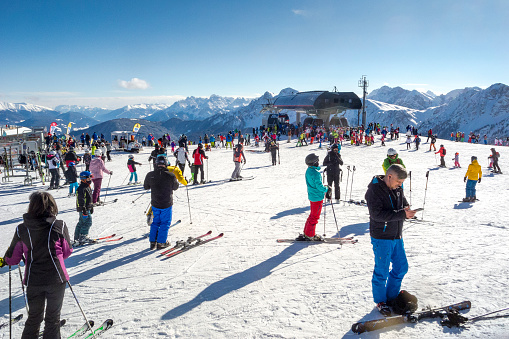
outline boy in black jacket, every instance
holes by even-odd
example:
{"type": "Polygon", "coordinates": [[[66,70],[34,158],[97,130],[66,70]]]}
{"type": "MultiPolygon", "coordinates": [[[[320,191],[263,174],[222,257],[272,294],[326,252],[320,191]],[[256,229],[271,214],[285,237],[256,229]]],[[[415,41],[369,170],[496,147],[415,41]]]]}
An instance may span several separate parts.
{"type": "Polygon", "coordinates": [[[68,168],[65,174],[66,179],[69,184],[69,192],[68,197],[75,196],[77,191],[78,187],[77,179],[78,177],[75,165],[75,162],[69,162],[68,164],[68,168]]]}
{"type": "Polygon", "coordinates": [[[92,191],[90,187],[92,175],[89,171],[84,171],[80,173],[81,183],[77,190],[77,197],[76,204],[77,212],[79,212],[79,220],[75,230],[74,237],[75,243],[83,244],[86,243],[95,242],[88,237],[89,230],[92,225],[93,204],[92,203],[92,191]]]}

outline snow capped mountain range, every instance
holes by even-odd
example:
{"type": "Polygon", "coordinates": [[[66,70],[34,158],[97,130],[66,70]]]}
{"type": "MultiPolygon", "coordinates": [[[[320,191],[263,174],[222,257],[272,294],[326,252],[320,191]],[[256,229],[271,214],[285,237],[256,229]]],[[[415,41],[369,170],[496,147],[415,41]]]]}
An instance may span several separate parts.
{"type": "MultiPolygon", "coordinates": [[[[212,94],[209,98],[191,97],[178,101],[171,105],[163,104],[146,104],[128,105],[112,111],[102,108],[82,106],[58,106],[53,110],[46,107],[28,104],[0,103],[0,123],[9,124],[17,124],[21,126],[47,125],[56,119],[59,113],[74,113],[74,115],[60,117],[62,125],[66,125],[65,119],[74,119],[73,129],[81,129],[92,126],[98,123],[121,118],[141,119],[166,125],[171,121],[172,130],[177,130],[181,133],[218,133],[237,128],[255,127],[261,125],[263,116],[260,112],[263,106],[281,95],[286,95],[297,92],[294,88],[285,88],[276,95],[267,91],[256,99],[224,97],[212,94]]],[[[430,91],[424,93],[414,90],[406,90],[400,87],[393,88],[386,86],[373,90],[369,95],[366,102],[367,122],[378,122],[387,126],[393,124],[402,128],[409,124],[418,127],[423,134],[430,128],[444,139],[452,132],[461,131],[466,133],[487,134],[489,138],[509,136],[509,86],[499,83],[485,89],[474,87],[454,90],[444,95],[436,95],[430,91]]],[[[358,124],[358,111],[345,111],[345,116],[352,126],[358,124]]],[[[295,112],[289,111],[290,122],[294,124],[296,117],[295,112]]]]}

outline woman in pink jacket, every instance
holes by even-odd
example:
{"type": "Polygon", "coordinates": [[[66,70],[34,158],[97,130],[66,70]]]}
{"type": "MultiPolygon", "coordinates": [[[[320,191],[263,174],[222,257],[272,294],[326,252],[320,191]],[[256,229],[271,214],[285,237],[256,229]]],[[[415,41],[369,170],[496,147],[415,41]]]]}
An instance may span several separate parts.
{"type": "Polygon", "coordinates": [[[102,182],[103,176],[103,172],[111,175],[114,173],[105,168],[104,162],[101,158],[102,153],[100,150],[96,150],[96,157],[91,161],[90,166],[90,171],[92,174],[92,181],[94,185],[94,188],[92,196],[92,200],[93,204],[100,204],[99,198],[102,182]]]}

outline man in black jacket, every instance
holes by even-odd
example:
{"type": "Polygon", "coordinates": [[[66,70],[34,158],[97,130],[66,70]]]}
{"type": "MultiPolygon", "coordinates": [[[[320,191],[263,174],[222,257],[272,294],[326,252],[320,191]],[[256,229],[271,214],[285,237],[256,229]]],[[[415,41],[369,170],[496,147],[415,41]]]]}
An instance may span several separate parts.
{"type": "MultiPolygon", "coordinates": [[[[331,187],[334,182],[334,195],[336,200],[339,204],[340,196],[340,176],[341,172],[340,165],[343,165],[343,161],[339,152],[339,148],[337,144],[333,144],[330,151],[328,153],[323,162],[323,166],[326,166],[327,182],[328,186],[331,187]]],[[[332,193],[329,187],[329,192],[328,191],[327,196],[332,197],[332,193]]]]}
{"type": "Polygon", "coordinates": [[[178,189],[179,185],[175,175],[167,169],[167,160],[165,154],[161,154],[157,156],[155,169],[147,174],[144,183],[144,190],[151,189],[151,202],[153,214],[153,220],[151,226],[149,238],[150,242],[150,249],[160,249],[168,247],[170,245],[167,239],[172,217],[173,191],[178,189]]]}
{"type": "Polygon", "coordinates": [[[409,205],[405,197],[401,186],[407,177],[406,169],[402,165],[394,164],[388,168],[386,175],[374,176],[365,195],[370,217],[370,233],[375,259],[375,265],[372,280],[372,289],[373,297],[379,311],[385,316],[389,316],[391,312],[388,306],[399,294],[402,280],[408,270],[408,265],[402,235],[403,224],[405,219],[413,218],[416,212],[409,209],[409,205]],[[391,262],[393,266],[389,272],[391,262]]]}

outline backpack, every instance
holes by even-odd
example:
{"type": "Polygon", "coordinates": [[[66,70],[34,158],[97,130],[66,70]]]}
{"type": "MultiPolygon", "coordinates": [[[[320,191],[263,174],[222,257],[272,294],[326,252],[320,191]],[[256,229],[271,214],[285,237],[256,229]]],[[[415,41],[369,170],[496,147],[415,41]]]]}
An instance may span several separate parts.
{"type": "Polygon", "coordinates": [[[444,157],[446,154],[446,150],[447,149],[443,148],[443,153],[444,157]]]}

